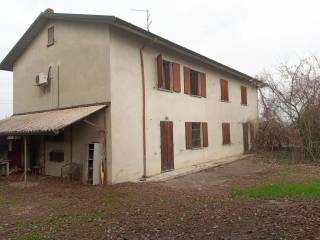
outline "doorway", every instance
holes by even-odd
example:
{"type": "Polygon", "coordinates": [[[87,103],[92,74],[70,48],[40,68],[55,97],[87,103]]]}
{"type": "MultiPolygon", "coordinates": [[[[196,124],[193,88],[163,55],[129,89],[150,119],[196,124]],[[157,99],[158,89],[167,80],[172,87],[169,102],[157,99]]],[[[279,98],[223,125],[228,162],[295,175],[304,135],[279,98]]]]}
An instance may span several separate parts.
{"type": "Polygon", "coordinates": [[[163,172],[168,171],[174,169],[174,157],[173,138],[173,122],[171,121],[162,121],[160,122],[161,140],[161,171],[163,172]]]}

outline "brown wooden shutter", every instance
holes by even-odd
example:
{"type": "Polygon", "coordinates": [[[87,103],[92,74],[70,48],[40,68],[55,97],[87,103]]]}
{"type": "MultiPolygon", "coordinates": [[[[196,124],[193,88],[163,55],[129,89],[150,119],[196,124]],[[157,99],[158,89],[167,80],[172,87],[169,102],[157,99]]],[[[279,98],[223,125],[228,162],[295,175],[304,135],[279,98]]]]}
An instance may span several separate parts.
{"type": "Polygon", "coordinates": [[[163,63],[163,59],[161,54],[157,56],[157,63],[158,79],[158,88],[161,88],[164,81],[163,63]]]}
{"type": "Polygon", "coordinates": [[[192,149],[192,123],[190,122],[185,122],[185,128],[186,144],[186,149],[192,149]]]}
{"type": "Polygon", "coordinates": [[[223,79],[220,79],[221,95],[221,100],[224,101],[229,101],[229,96],[228,85],[228,81],[223,79]]]}
{"type": "Polygon", "coordinates": [[[190,94],[190,70],[189,68],[184,66],[184,93],[186,94],[190,94]]]}
{"type": "Polygon", "coordinates": [[[247,105],[247,88],[243,86],[241,86],[241,104],[246,105],[247,105]]]}
{"type": "Polygon", "coordinates": [[[203,147],[208,147],[208,127],[206,122],[204,122],[202,123],[202,127],[203,143],[203,147]]]}
{"type": "Polygon", "coordinates": [[[231,143],[230,132],[230,124],[228,123],[222,123],[222,132],[223,140],[223,144],[229,144],[231,143]]]}
{"type": "Polygon", "coordinates": [[[177,63],[172,63],[173,73],[173,90],[176,92],[181,92],[180,75],[180,65],[177,63]]]}
{"type": "Polygon", "coordinates": [[[204,73],[200,73],[201,89],[201,95],[202,97],[206,97],[206,74],[204,73]]]}

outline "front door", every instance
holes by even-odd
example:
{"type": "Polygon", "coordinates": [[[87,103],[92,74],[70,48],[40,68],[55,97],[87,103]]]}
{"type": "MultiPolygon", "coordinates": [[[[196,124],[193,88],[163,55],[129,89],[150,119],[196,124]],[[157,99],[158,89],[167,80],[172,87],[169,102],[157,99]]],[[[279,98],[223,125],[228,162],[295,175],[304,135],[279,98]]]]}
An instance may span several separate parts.
{"type": "Polygon", "coordinates": [[[249,127],[248,125],[250,124],[246,123],[243,123],[243,139],[244,149],[244,153],[247,153],[249,150],[249,136],[248,136],[249,134],[248,129],[249,131],[249,127]]]}
{"type": "Polygon", "coordinates": [[[161,171],[168,171],[174,169],[174,158],[173,139],[173,123],[170,121],[161,121],[160,123],[161,137],[161,171]]]}

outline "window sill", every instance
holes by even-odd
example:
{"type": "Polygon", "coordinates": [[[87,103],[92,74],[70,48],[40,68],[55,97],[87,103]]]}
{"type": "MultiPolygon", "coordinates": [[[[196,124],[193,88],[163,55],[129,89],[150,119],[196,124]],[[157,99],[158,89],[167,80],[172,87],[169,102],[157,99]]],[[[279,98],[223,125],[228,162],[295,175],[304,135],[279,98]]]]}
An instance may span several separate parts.
{"type": "Polygon", "coordinates": [[[231,103],[232,102],[228,100],[224,100],[220,99],[221,102],[227,103],[231,103]]]}
{"type": "Polygon", "coordinates": [[[169,92],[171,93],[174,91],[172,90],[165,89],[163,88],[159,88],[158,86],[157,90],[165,92],[169,92]]]}
{"type": "Polygon", "coordinates": [[[47,47],[49,47],[54,45],[54,42],[50,43],[49,44],[48,42],[47,47]]]}
{"type": "Polygon", "coordinates": [[[232,144],[230,143],[225,143],[227,144],[222,144],[222,146],[228,146],[232,144]]]}
{"type": "Polygon", "coordinates": [[[248,104],[242,104],[241,102],[241,106],[245,106],[244,107],[248,106],[248,104]]]}
{"type": "Polygon", "coordinates": [[[189,94],[189,96],[199,98],[204,98],[200,95],[195,95],[189,94]]]}

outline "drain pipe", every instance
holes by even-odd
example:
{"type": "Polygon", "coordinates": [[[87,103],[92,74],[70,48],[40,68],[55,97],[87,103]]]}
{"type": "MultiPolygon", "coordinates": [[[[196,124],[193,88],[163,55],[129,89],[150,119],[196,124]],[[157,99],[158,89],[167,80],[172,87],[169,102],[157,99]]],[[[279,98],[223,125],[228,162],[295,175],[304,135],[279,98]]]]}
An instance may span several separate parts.
{"type": "Polygon", "coordinates": [[[144,58],[143,51],[146,47],[151,45],[154,44],[157,40],[158,39],[154,39],[149,43],[147,43],[143,45],[140,49],[140,58],[141,70],[142,90],[142,119],[143,143],[143,178],[145,178],[147,177],[146,160],[146,108],[145,104],[146,100],[145,95],[145,81],[144,62],[144,58]]]}

